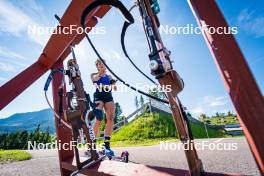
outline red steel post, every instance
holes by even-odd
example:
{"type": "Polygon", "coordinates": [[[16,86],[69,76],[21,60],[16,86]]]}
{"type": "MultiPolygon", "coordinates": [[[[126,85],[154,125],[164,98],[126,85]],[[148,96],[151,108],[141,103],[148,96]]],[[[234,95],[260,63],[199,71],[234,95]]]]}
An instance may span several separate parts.
{"type": "MultiPolygon", "coordinates": [[[[0,87],[0,110],[1,110],[33,83],[41,76],[47,71],[60,59],[65,59],[70,52],[69,47],[70,44],[78,44],[84,37],[84,35],[73,32],[73,34],[55,33],[51,36],[37,62],[36,62],[5,84],[0,87]]],[[[80,17],[84,8],[93,1],[91,0],[81,1],[75,0],[77,1],[72,1],[62,17],[60,22],[61,26],[57,26],[57,30],[63,26],[76,25],[76,27],[80,27],[80,17]]],[[[101,18],[110,10],[110,6],[102,6],[95,10],[91,15],[92,16],[100,17],[101,18]]],[[[97,24],[96,18],[87,18],[87,22],[86,24],[89,30],[97,24]]]]}
{"type": "MultiPolygon", "coordinates": [[[[261,172],[264,174],[264,103],[264,99],[257,84],[241,51],[233,35],[231,34],[216,34],[218,33],[211,34],[207,31],[203,31],[203,35],[214,58],[215,62],[224,81],[227,91],[230,96],[238,115],[239,120],[256,161],[261,172]]],[[[200,27],[207,25],[214,28],[223,27],[227,29],[229,27],[215,1],[213,0],[189,0],[189,4],[192,9],[198,23],[200,27]]]]}
{"type": "Polygon", "coordinates": [[[48,70],[49,69],[45,68],[37,62],[36,62],[26,69],[19,74],[11,80],[7,82],[7,83],[0,87],[0,110],[1,110],[7,105],[15,98],[19,95],[34,82],[48,70]]]}
{"type": "MultiPolygon", "coordinates": [[[[59,119],[55,117],[55,123],[57,138],[58,150],[61,175],[63,176],[67,176],[71,174],[73,172],[72,171],[65,169],[67,168],[62,167],[62,162],[68,162],[72,163],[74,156],[74,154],[73,150],[67,150],[68,148],[70,149],[70,143],[72,140],[72,133],[70,129],[61,124],[59,126],[59,119]],[[66,148],[64,150],[64,147],[68,147],[66,148]]],[[[55,74],[52,81],[53,102],[54,106],[54,110],[59,114],[59,96],[58,93],[60,84],[61,86],[61,81],[64,75],[60,74],[55,74]]],[[[63,68],[63,63],[61,62],[57,62],[52,69],[59,69],[63,68]]],[[[66,103],[66,99],[64,95],[63,98],[63,105],[65,109],[66,103]]]]}

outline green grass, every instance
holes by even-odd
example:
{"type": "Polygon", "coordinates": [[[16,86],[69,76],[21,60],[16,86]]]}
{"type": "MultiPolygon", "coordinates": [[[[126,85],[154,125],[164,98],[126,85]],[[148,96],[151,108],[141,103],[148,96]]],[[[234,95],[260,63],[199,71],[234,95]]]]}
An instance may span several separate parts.
{"type": "MultiPolygon", "coordinates": [[[[156,113],[154,114],[150,114],[146,113],[127,125],[123,127],[118,131],[113,134],[111,138],[111,145],[116,147],[127,146],[137,146],[152,145],[159,144],[160,141],[168,140],[175,141],[178,136],[172,116],[167,114],[160,114],[156,113]]],[[[198,124],[191,123],[191,126],[194,138],[207,138],[206,132],[202,123],[198,124]]],[[[228,136],[222,130],[218,130],[208,127],[207,130],[210,138],[224,137],[228,136]]]]}
{"type": "Polygon", "coordinates": [[[216,117],[207,118],[206,121],[206,122],[211,124],[214,125],[224,125],[231,124],[235,124],[239,123],[238,119],[237,118],[233,116],[228,116],[228,115],[226,116],[218,117],[214,116],[216,117]]]}
{"type": "MultiPolygon", "coordinates": [[[[170,137],[166,138],[162,138],[150,139],[134,140],[115,141],[112,141],[111,139],[111,147],[131,147],[144,146],[148,146],[159,145],[161,141],[166,142],[164,141],[173,142],[177,142],[178,140],[178,139],[170,137]]],[[[101,146],[104,142],[103,140],[96,142],[98,148],[102,147],[101,146]]]]}
{"type": "Polygon", "coordinates": [[[139,117],[134,121],[123,127],[117,132],[113,134],[111,140],[112,142],[119,141],[138,141],[139,139],[139,142],[146,139],[152,139],[163,138],[176,137],[177,135],[175,131],[175,128],[173,119],[168,115],[154,113],[156,114],[149,114],[147,113],[139,117]]]}
{"type": "MultiPolygon", "coordinates": [[[[191,123],[191,127],[194,138],[207,138],[207,136],[206,129],[205,129],[203,124],[202,123],[200,124],[191,123]]],[[[228,137],[227,133],[226,135],[224,131],[225,130],[215,130],[217,129],[209,128],[207,125],[207,130],[209,138],[215,138],[228,137]]]]}
{"type": "Polygon", "coordinates": [[[144,146],[149,146],[156,145],[160,144],[161,141],[164,141],[175,142],[179,140],[175,138],[158,138],[156,139],[151,139],[135,140],[131,140],[119,141],[115,141],[111,142],[111,147],[127,147],[144,146]]]}
{"type": "Polygon", "coordinates": [[[24,151],[20,150],[0,150],[0,162],[1,164],[6,163],[17,161],[19,161],[28,160],[32,158],[31,154],[28,153],[24,151]]]}

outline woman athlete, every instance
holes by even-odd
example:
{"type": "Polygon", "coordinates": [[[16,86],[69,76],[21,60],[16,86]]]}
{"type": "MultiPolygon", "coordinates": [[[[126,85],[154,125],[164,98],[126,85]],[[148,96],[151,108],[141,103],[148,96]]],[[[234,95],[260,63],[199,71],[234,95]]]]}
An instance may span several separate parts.
{"type": "MultiPolygon", "coordinates": [[[[115,155],[114,154],[110,147],[110,140],[113,129],[115,112],[115,106],[112,95],[112,89],[116,90],[115,82],[116,82],[112,77],[111,75],[106,74],[106,68],[104,64],[102,63],[100,59],[97,59],[95,63],[96,67],[97,67],[98,73],[95,73],[91,74],[91,78],[95,86],[96,86],[96,90],[94,94],[94,101],[97,105],[97,109],[105,110],[106,116],[106,125],[104,133],[104,144],[106,155],[111,156],[115,155]]],[[[102,119],[103,121],[103,116],[101,117],[96,117],[96,120],[94,124],[94,132],[96,137],[98,136],[101,123],[102,119]]]]}

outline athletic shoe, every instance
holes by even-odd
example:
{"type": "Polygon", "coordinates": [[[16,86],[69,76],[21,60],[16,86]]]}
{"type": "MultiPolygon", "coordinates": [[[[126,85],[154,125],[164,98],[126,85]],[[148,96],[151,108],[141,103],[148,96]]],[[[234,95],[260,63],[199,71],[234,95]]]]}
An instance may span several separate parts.
{"type": "Polygon", "coordinates": [[[109,148],[110,149],[105,149],[105,153],[107,157],[110,157],[115,156],[113,151],[109,148]]]}

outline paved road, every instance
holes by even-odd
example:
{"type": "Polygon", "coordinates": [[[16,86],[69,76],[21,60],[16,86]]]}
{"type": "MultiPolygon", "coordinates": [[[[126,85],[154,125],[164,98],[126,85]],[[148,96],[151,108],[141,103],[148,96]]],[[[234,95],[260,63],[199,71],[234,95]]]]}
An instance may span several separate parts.
{"type": "MultiPolygon", "coordinates": [[[[208,146],[203,150],[199,150],[198,154],[204,165],[204,169],[209,172],[220,173],[225,173],[223,172],[251,175],[260,175],[247,143],[245,138],[231,138],[227,139],[210,139],[210,141],[204,140],[196,140],[196,143],[201,144],[201,143],[210,144],[211,148],[215,144],[220,144],[217,145],[230,151],[217,150],[210,150],[208,146]],[[229,149],[238,149],[231,151],[229,149]]],[[[166,167],[181,169],[188,169],[187,163],[185,158],[184,151],[176,148],[179,143],[175,143],[171,142],[171,143],[164,144],[162,150],[160,145],[140,147],[132,147],[126,148],[130,154],[130,161],[137,163],[140,163],[148,165],[166,167]]],[[[57,150],[50,150],[48,151],[30,151],[34,157],[31,160],[0,165],[0,176],[36,176],[34,175],[45,176],[50,175],[55,176],[60,174],[59,170],[57,154],[57,150]]],[[[120,153],[125,148],[115,148],[116,153],[120,153]]]]}

